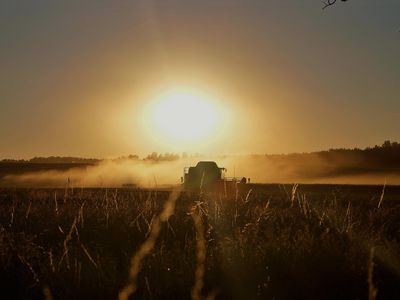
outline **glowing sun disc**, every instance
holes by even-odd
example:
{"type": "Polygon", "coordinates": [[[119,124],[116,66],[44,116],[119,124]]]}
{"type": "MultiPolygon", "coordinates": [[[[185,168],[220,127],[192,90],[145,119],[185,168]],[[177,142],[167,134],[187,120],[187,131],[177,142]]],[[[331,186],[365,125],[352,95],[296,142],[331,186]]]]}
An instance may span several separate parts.
{"type": "Polygon", "coordinates": [[[173,90],[159,96],[151,109],[150,116],[151,123],[155,126],[161,135],[181,142],[198,140],[212,134],[217,125],[220,118],[220,113],[218,107],[208,96],[188,91],[173,90]]]}

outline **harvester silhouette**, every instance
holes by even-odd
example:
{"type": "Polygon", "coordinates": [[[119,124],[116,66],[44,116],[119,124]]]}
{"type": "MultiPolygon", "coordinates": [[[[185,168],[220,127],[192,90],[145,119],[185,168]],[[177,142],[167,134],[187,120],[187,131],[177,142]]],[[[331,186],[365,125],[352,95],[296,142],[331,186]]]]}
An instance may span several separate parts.
{"type": "Polygon", "coordinates": [[[239,186],[237,185],[243,185],[250,181],[250,179],[246,179],[246,177],[226,177],[227,168],[219,168],[215,161],[199,161],[195,167],[184,167],[184,175],[181,179],[184,189],[190,191],[223,191],[230,190],[239,186]]]}

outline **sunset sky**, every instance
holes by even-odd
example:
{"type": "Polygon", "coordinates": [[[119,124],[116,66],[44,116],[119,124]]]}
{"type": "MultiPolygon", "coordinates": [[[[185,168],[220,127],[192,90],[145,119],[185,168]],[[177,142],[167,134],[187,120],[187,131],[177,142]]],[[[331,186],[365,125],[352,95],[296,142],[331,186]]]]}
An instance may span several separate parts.
{"type": "MultiPolygon", "coordinates": [[[[323,10],[321,0],[216,0],[46,1],[30,1],[0,1],[0,158],[29,158],[35,156],[65,155],[91,157],[108,157],[131,154],[146,155],[152,151],[181,153],[185,151],[224,154],[305,152],[340,147],[364,147],[379,144],[388,139],[400,141],[400,0],[349,0],[323,10]],[[163,114],[157,101],[176,90],[182,94],[204,99],[208,104],[197,106],[207,114],[210,104],[217,113],[209,135],[186,142],[164,136],[165,119],[153,125],[150,115],[163,114]]],[[[194,113],[193,117],[174,115],[174,120],[184,126],[200,119],[194,113]]],[[[179,104],[174,97],[170,102],[179,104]]]]}

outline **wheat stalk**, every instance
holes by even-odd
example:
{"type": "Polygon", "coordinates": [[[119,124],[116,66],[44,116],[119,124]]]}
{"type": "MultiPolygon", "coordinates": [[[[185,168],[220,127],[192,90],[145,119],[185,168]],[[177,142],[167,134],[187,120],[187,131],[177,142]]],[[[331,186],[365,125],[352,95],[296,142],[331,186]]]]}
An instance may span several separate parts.
{"type": "Polygon", "coordinates": [[[50,288],[48,286],[44,286],[42,290],[43,294],[45,300],[53,300],[52,294],[50,288]]]}
{"type": "Polygon", "coordinates": [[[291,207],[293,207],[296,193],[298,186],[298,184],[294,184],[292,188],[291,199],[291,207]]]}
{"type": "Polygon", "coordinates": [[[191,214],[194,224],[196,232],[196,262],[195,279],[195,283],[192,289],[191,293],[192,299],[197,300],[202,299],[201,292],[204,285],[205,262],[206,256],[206,248],[204,234],[204,229],[202,221],[200,215],[200,210],[196,210],[194,206],[191,214]]]}
{"type": "Polygon", "coordinates": [[[378,204],[378,209],[380,208],[383,202],[384,198],[385,191],[386,185],[386,179],[385,182],[383,186],[382,192],[380,198],[380,200],[378,204]]]}
{"type": "Polygon", "coordinates": [[[373,279],[374,261],[373,263],[374,252],[374,248],[371,248],[368,263],[368,299],[371,300],[375,300],[377,295],[378,289],[374,286],[373,279]]]}
{"type": "Polygon", "coordinates": [[[127,300],[137,289],[137,280],[139,273],[141,269],[142,260],[150,253],[154,247],[160,232],[162,223],[167,221],[174,212],[175,208],[175,204],[180,192],[179,190],[174,190],[165,204],[163,210],[159,216],[155,217],[151,225],[151,228],[148,236],[144,243],[140,246],[137,252],[132,256],[131,260],[131,264],[129,272],[129,283],[125,287],[120,290],[119,295],[119,300],[127,300]]]}

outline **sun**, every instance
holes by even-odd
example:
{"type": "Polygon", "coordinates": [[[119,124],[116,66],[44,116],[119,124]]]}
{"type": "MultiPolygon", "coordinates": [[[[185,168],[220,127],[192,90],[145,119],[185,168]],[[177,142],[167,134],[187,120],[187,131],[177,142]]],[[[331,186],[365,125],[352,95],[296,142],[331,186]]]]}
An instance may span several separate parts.
{"type": "Polygon", "coordinates": [[[211,96],[201,92],[189,89],[172,89],[158,95],[148,108],[146,115],[149,127],[152,134],[165,141],[166,140],[181,144],[189,144],[205,142],[216,135],[221,129],[224,117],[224,114],[216,99],[211,96]]]}
{"type": "Polygon", "coordinates": [[[152,116],[153,121],[160,131],[173,138],[184,139],[192,139],[204,136],[210,133],[210,132],[216,124],[218,118],[215,106],[209,101],[202,96],[186,92],[174,91],[162,96],[154,109],[152,116]]]}

